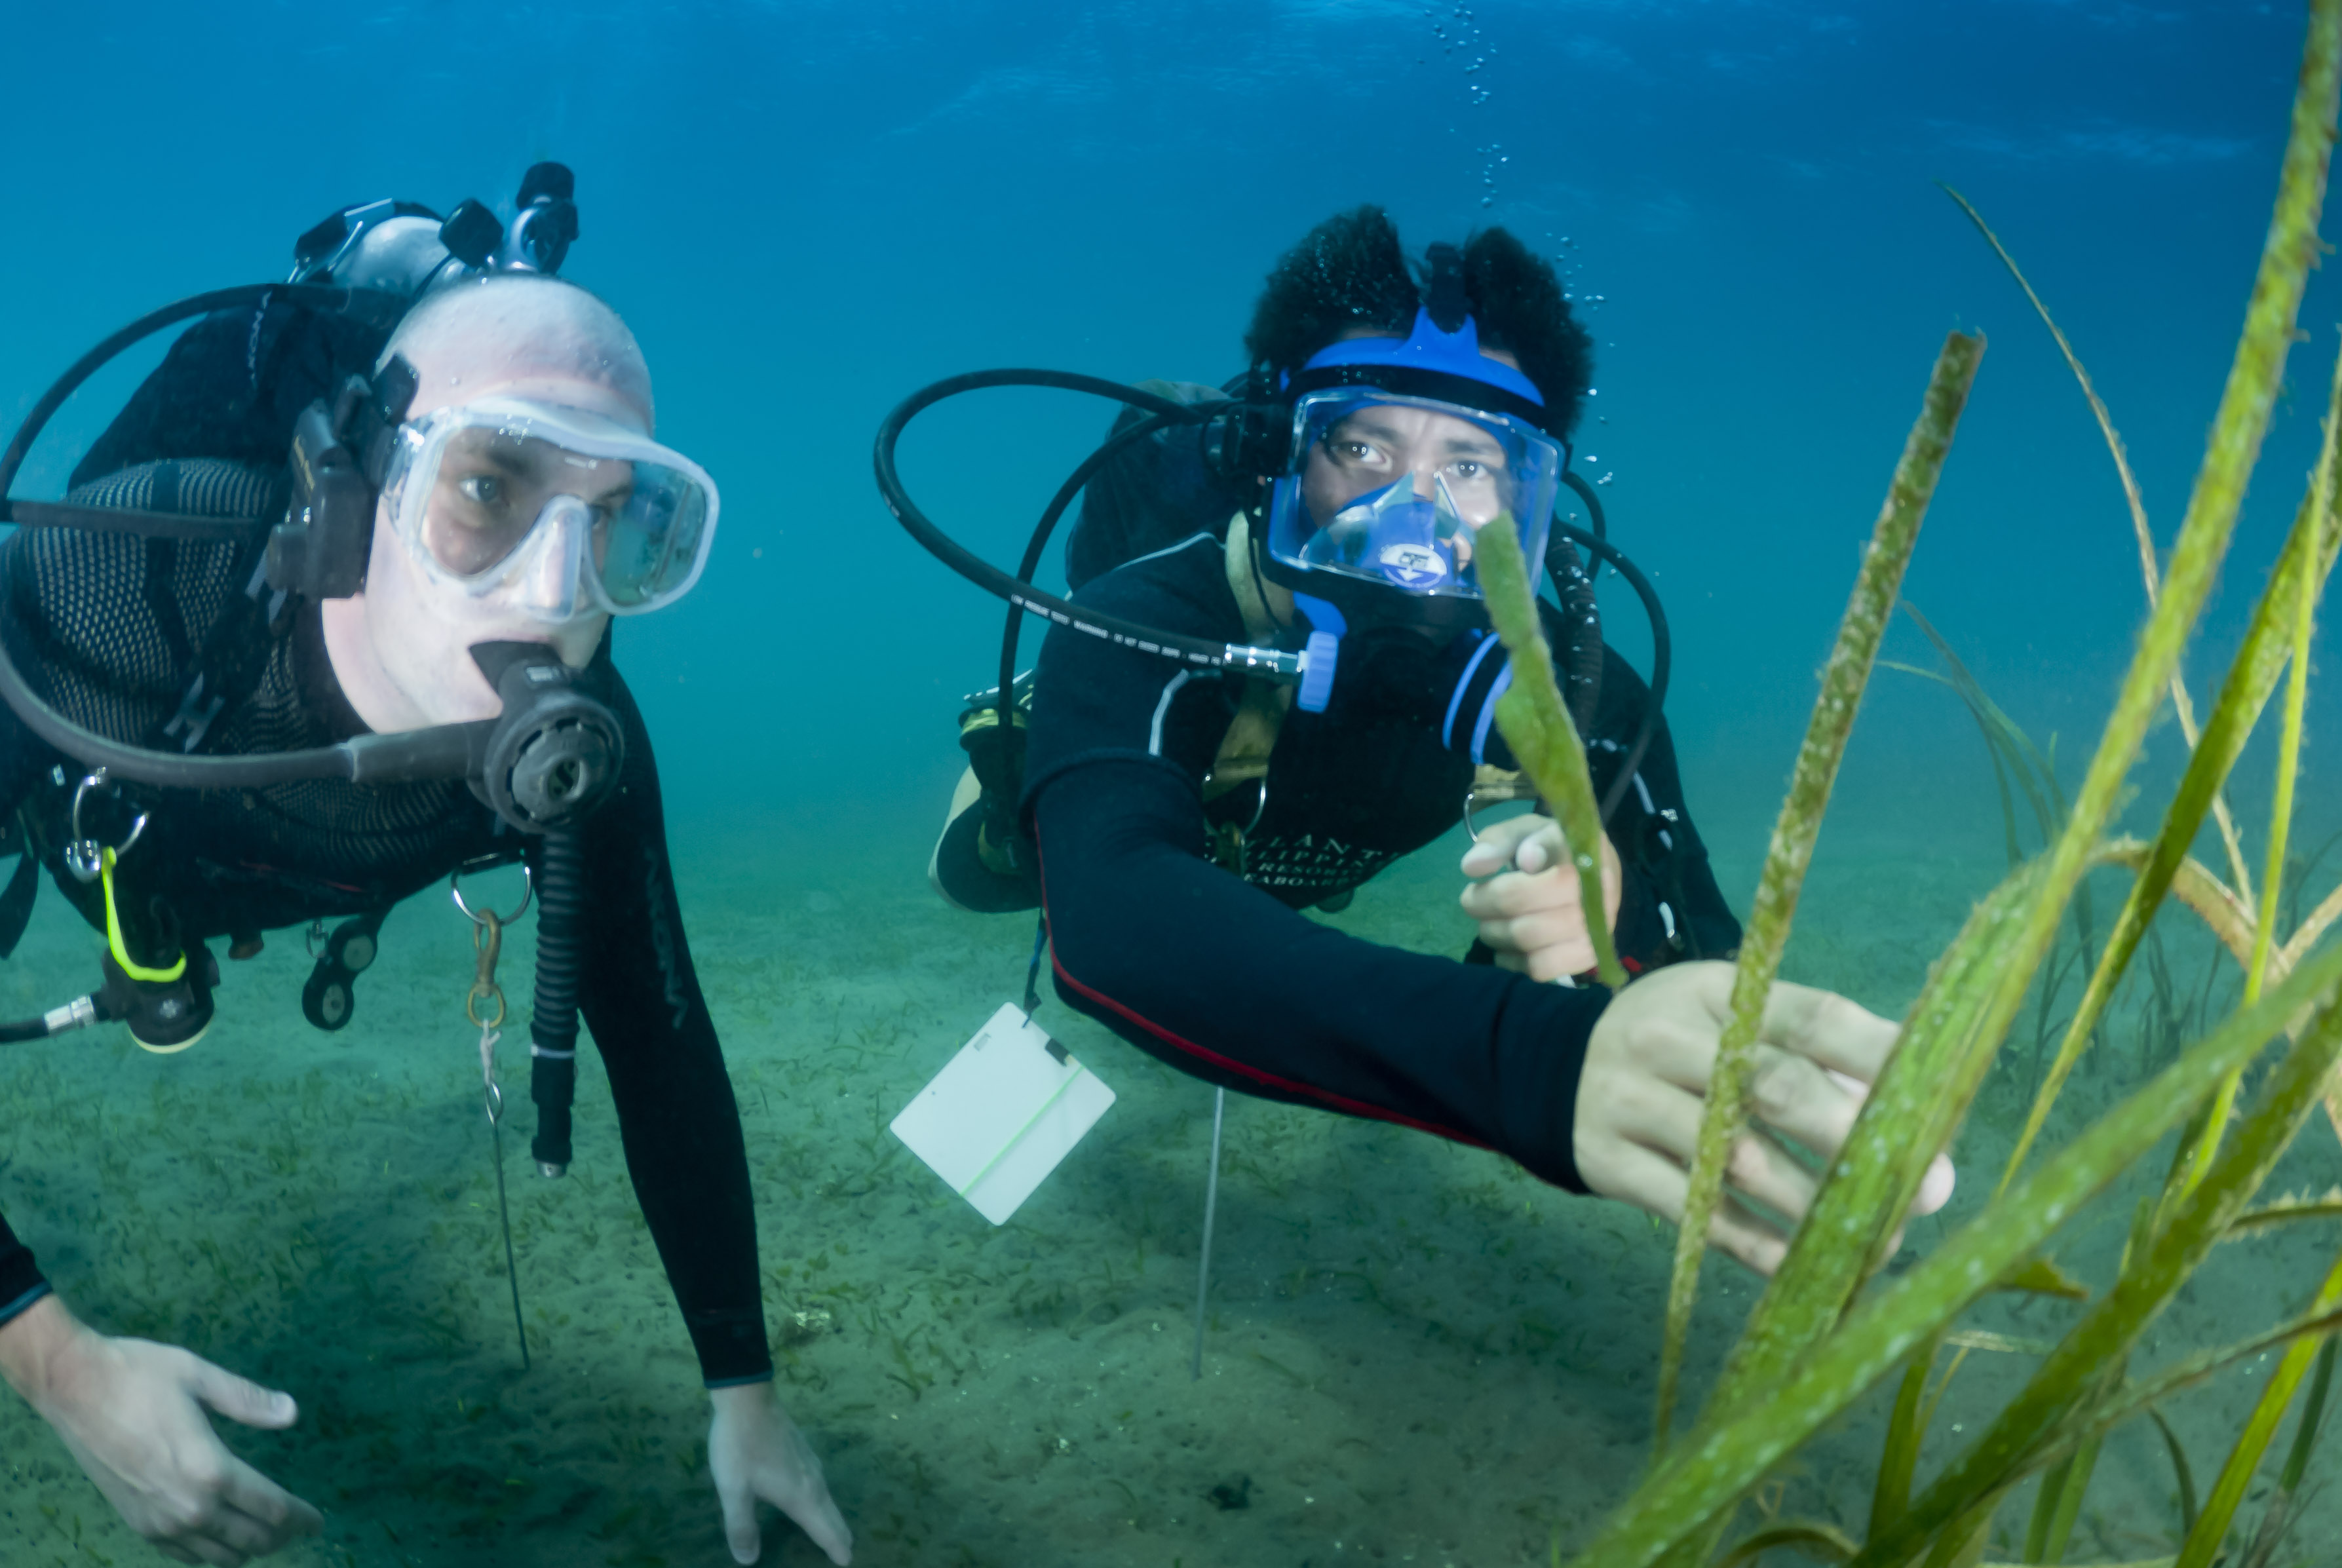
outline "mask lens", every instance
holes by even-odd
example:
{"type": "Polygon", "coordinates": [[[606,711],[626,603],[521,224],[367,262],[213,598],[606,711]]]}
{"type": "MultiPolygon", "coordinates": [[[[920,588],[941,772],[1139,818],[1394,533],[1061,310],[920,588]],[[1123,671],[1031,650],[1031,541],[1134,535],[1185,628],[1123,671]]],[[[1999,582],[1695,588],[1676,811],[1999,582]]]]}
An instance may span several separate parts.
{"type": "Polygon", "coordinates": [[[582,512],[587,542],[584,558],[610,610],[624,614],[656,608],[690,587],[706,554],[716,506],[711,485],[693,465],[644,438],[572,426],[588,417],[565,411],[482,410],[472,412],[435,439],[420,435],[389,482],[394,489],[419,481],[427,484],[420,504],[399,507],[414,537],[438,568],[482,593],[511,571],[550,516],[582,512]]]}
{"type": "Polygon", "coordinates": [[[628,500],[596,534],[596,558],[604,589],[615,608],[624,611],[655,605],[686,588],[698,562],[709,514],[707,492],[695,478],[679,470],[646,461],[631,464],[632,480],[628,500]]]}
{"type": "Polygon", "coordinates": [[[535,528],[548,504],[558,495],[575,495],[596,517],[597,535],[607,526],[606,521],[630,503],[633,465],[622,460],[583,455],[507,425],[462,428],[449,434],[425,506],[422,543],[440,566],[457,577],[474,577],[505,562],[535,528]]]}

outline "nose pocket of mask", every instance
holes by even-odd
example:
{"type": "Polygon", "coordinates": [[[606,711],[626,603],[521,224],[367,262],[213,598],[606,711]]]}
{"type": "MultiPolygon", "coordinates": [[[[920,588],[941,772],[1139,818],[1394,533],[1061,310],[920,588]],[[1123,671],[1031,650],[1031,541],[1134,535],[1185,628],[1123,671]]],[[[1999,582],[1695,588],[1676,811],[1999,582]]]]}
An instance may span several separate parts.
{"type": "Polygon", "coordinates": [[[585,551],[590,540],[594,521],[591,509],[576,495],[560,494],[547,503],[525,546],[516,588],[521,604],[529,614],[550,623],[566,622],[577,614],[585,551]]]}

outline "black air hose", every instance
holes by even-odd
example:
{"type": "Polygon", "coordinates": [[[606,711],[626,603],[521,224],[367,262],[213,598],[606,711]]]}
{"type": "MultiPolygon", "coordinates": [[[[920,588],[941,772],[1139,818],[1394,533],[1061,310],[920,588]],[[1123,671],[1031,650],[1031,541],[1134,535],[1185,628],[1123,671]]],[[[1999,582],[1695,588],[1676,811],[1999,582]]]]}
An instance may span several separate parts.
{"type": "Polygon", "coordinates": [[[572,1159],[572,1109],[575,1094],[579,983],[584,961],[582,935],[586,889],[582,842],[575,830],[553,830],[542,834],[534,874],[538,907],[538,944],[532,1024],[531,1096],[539,1115],[531,1153],[545,1175],[563,1174],[572,1159]]]}
{"type": "Polygon", "coordinates": [[[1606,655],[1595,580],[1570,541],[1556,535],[1548,546],[1546,564],[1571,635],[1561,654],[1566,674],[1567,706],[1581,735],[1589,732],[1599,704],[1606,655]]]}

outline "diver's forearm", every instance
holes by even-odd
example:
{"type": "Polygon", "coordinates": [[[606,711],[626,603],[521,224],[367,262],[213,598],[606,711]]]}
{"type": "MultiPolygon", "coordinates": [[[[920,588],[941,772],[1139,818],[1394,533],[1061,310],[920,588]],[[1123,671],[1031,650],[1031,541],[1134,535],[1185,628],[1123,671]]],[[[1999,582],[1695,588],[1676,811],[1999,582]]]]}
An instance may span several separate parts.
{"type": "Polygon", "coordinates": [[[1182,847],[1201,838],[1201,817],[1185,782],[1146,764],[1101,763],[1061,774],[1035,804],[1059,995],[1161,1060],[1204,1079],[1246,1092],[1408,1125],[1498,1150],[1557,1185],[1577,1186],[1570,1141],[1577,1072],[1607,992],[1539,985],[1518,974],[1377,945],[1308,919],[1182,847]]]}
{"type": "Polygon", "coordinates": [[[654,1114],[620,1116],[630,1175],[706,1383],[713,1388],[768,1379],[774,1370],[762,1308],[753,1197],[736,1111],[727,1092],[720,1107],[706,1106],[700,1128],[676,1141],[638,1124],[673,1125],[673,1118],[654,1114]],[[678,1157],[678,1141],[690,1151],[678,1157]]]}
{"type": "Polygon", "coordinates": [[[0,1324],[0,1375],[20,1396],[37,1409],[43,1404],[55,1357],[84,1330],[60,1298],[46,1291],[0,1324]]]}
{"type": "Polygon", "coordinates": [[[649,993],[627,1004],[626,987],[589,987],[585,1012],[610,1078],[629,1177],[708,1383],[720,1384],[770,1375],[772,1364],[762,1310],[753,1192],[737,1107],[717,1040],[695,980],[684,989],[685,1018],[680,1029],[671,1026],[663,993],[643,986],[637,972],[636,986],[649,993]]]}

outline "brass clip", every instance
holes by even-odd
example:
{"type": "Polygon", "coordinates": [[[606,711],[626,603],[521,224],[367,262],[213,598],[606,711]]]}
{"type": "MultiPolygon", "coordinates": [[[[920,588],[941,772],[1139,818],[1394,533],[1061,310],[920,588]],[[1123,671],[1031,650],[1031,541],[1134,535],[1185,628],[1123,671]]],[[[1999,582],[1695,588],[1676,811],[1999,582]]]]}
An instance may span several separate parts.
{"type": "Polygon", "coordinates": [[[476,922],[474,935],[477,959],[475,980],[467,994],[465,1013],[471,1023],[485,1029],[500,1027],[507,1014],[505,997],[494,976],[500,952],[503,921],[493,910],[485,910],[474,916],[476,922]],[[480,1009],[483,1002],[493,1002],[495,1010],[492,1017],[483,1017],[480,1009]]]}

